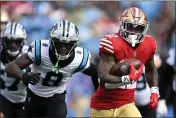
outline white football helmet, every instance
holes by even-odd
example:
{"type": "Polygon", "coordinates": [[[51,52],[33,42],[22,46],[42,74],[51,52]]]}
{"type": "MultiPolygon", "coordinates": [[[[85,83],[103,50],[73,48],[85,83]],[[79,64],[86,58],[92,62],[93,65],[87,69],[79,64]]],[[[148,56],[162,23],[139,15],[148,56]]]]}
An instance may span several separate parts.
{"type": "Polygon", "coordinates": [[[60,60],[64,60],[68,58],[73,53],[74,49],[77,45],[79,42],[79,38],[78,40],[79,34],[79,32],[77,26],[73,23],[67,20],[61,20],[57,22],[56,22],[52,28],[50,34],[50,42],[52,51],[56,54],[57,58],[58,56],[60,60]]]}
{"type": "Polygon", "coordinates": [[[21,51],[23,44],[24,46],[24,41],[27,37],[27,34],[25,28],[19,23],[14,22],[10,22],[10,24],[9,22],[3,30],[2,30],[1,34],[2,42],[3,50],[6,51],[9,56],[16,57],[21,51]]]}

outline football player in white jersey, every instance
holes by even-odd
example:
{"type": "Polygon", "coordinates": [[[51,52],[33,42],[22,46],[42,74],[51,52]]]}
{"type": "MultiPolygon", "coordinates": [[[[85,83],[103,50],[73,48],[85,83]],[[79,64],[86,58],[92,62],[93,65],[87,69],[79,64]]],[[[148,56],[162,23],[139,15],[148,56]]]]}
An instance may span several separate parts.
{"type": "MultiPolygon", "coordinates": [[[[156,115],[156,110],[152,109],[149,106],[148,108],[150,101],[150,89],[148,84],[146,80],[145,72],[145,68],[140,78],[137,82],[137,84],[135,92],[135,103],[141,114],[143,118],[156,118],[157,114],[156,115]]],[[[155,54],[154,57],[154,62],[157,69],[161,66],[161,60],[158,54],[155,54]]]]}
{"type": "Polygon", "coordinates": [[[142,73],[141,77],[140,78],[137,82],[137,84],[135,92],[135,103],[140,112],[142,116],[142,118],[156,118],[156,112],[155,110],[150,108],[149,106],[150,102],[150,89],[148,84],[146,80],[145,73],[142,73]]]}
{"type": "Polygon", "coordinates": [[[24,45],[24,41],[27,37],[26,31],[24,27],[20,24],[15,22],[10,22],[12,23],[8,23],[1,33],[2,45],[3,48],[0,55],[1,55],[0,66],[1,75],[0,78],[0,112],[2,112],[3,113],[5,117],[24,117],[24,104],[26,96],[26,87],[21,80],[16,78],[17,79],[12,78],[12,77],[5,73],[5,68],[8,63],[11,62],[21,55],[25,53],[27,53],[28,47],[24,45]]]}
{"type": "MultiPolygon", "coordinates": [[[[4,30],[4,28],[9,21],[9,17],[8,13],[4,10],[1,9],[0,12],[0,34],[3,28],[4,30]]],[[[0,53],[2,49],[2,41],[0,37],[0,53]]]]}
{"type": "Polygon", "coordinates": [[[79,34],[78,29],[75,24],[67,20],[61,20],[56,22],[51,30],[50,35],[50,40],[37,40],[32,43],[28,50],[28,54],[22,56],[15,61],[9,64],[6,69],[7,73],[12,76],[16,77],[23,80],[25,82],[29,82],[27,93],[26,105],[27,117],[55,117],[62,118],[67,116],[67,110],[65,100],[65,93],[66,85],[68,81],[74,73],[82,71],[88,75],[92,76],[92,79],[98,82],[98,75],[96,67],[90,64],[91,56],[89,51],[81,47],[77,46],[79,41],[78,38],[79,34]],[[30,65],[32,63],[31,73],[25,73],[20,70],[30,65]]]}

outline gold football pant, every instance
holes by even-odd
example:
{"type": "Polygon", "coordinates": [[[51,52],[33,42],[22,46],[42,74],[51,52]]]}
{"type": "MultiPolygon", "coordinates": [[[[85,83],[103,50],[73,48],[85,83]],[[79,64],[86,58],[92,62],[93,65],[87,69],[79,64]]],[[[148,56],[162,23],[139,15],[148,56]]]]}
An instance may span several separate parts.
{"type": "Polygon", "coordinates": [[[142,117],[139,111],[135,105],[134,103],[129,103],[131,104],[127,104],[122,106],[118,108],[110,109],[106,110],[102,110],[90,109],[90,112],[89,117],[93,117],[91,118],[96,117],[142,117]]]}

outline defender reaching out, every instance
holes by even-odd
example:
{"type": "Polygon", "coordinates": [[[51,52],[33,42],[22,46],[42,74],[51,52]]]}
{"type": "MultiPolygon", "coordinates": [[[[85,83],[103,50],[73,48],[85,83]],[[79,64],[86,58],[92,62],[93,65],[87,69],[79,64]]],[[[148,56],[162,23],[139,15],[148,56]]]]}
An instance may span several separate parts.
{"type": "Polygon", "coordinates": [[[83,48],[77,46],[79,42],[78,38],[79,34],[78,29],[75,24],[67,20],[61,20],[55,23],[50,33],[50,40],[37,40],[32,43],[28,50],[28,54],[22,56],[13,62],[8,65],[6,70],[8,74],[17,78],[22,79],[25,83],[29,83],[27,93],[27,100],[26,98],[27,106],[26,104],[27,117],[56,117],[60,118],[62,117],[66,117],[67,111],[65,100],[65,94],[66,84],[73,74],[77,72],[83,72],[88,75],[92,77],[93,82],[96,82],[98,77],[96,70],[96,66],[90,63],[91,59],[91,56],[89,51],[83,48]],[[25,73],[20,70],[26,67],[32,63],[31,73],[25,73]]]}

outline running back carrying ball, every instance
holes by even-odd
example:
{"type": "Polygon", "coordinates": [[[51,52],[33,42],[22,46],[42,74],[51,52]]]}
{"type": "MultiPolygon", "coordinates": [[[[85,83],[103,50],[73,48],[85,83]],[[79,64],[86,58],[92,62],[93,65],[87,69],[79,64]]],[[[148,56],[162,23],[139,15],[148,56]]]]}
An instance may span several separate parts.
{"type": "Polygon", "coordinates": [[[116,64],[111,68],[110,73],[111,75],[120,76],[128,75],[129,73],[130,66],[129,66],[131,62],[132,62],[135,69],[139,69],[142,65],[141,61],[134,58],[129,58],[131,59],[125,59],[116,64]]]}

